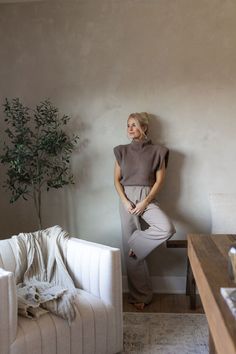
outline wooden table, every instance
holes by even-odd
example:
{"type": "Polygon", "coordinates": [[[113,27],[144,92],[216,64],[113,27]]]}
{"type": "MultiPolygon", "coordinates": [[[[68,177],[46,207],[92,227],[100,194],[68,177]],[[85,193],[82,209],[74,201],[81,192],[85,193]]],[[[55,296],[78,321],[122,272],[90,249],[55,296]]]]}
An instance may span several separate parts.
{"type": "MultiPolygon", "coordinates": [[[[186,284],[186,296],[187,294],[190,298],[190,308],[191,310],[195,310],[196,308],[196,285],[189,260],[189,258],[187,258],[187,265],[186,284]]],[[[187,249],[187,240],[181,240],[171,239],[166,241],[166,247],[169,248],[183,248],[187,249]]]]}
{"type": "Polygon", "coordinates": [[[236,287],[236,284],[231,281],[228,274],[228,265],[227,254],[229,249],[233,242],[236,242],[236,235],[218,235],[190,234],[188,237],[188,255],[201,299],[206,315],[209,327],[209,341],[210,353],[225,354],[236,354],[236,321],[220,292],[220,287],[236,287]]]}

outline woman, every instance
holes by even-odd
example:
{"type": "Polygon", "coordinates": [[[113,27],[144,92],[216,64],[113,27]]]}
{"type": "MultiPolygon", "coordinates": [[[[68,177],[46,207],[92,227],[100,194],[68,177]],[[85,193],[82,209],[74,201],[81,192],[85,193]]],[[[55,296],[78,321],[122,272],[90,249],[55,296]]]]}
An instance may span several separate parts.
{"type": "Polygon", "coordinates": [[[136,308],[142,310],[146,304],[150,303],[152,296],[152,288],[151,281],[145,259],[149,253],[172,236],[175,232],[174,226],[165,214],[160,208],[155,199],[162,185],[165,175],[165,170],[167,166],[169,153],[168,149],[158,144],[152,144],[151,140],[147,140],[148,122],[148,114],[144,112],[140,113],[133,113],[128,117],[127,126],[128,137],[132,140],[130,144],[115,146],[114,151],[116,159],[114,175],[114,181],[117,192],[120,198],[120,213],[122,229],[124,253],[127,271],[129,290],[129,302],[134,304],[136,308]],[[140,225],[140,217],[150,226],[147,229],[142,231],[140,225]]]}

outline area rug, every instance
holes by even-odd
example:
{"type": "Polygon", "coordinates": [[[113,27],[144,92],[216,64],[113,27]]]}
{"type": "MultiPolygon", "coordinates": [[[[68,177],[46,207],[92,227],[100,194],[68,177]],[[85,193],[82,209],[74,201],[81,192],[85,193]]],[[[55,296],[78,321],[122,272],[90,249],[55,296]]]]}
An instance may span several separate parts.
{"type": "Polygon", "coordinates": [[[124,343],[123,354],[130,353],[169,354],[209,354],[208,341],[208,327],[206,317],[204,314],[184,314],[162,313],[136,313],[126,312],[124,315],[124,343]]]}

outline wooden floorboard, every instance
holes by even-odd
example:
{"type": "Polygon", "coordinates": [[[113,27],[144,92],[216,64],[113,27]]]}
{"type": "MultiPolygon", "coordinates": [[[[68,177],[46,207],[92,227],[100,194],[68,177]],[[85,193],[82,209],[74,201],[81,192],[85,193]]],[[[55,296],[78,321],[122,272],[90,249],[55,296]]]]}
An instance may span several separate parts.
{"type": "MultiPolygon", "coordinates": [[[[204,309],[203,309],[199,295],[197,297],[196,310],[190,310],[190,302],[189,297],[184,294],[154,294],[153,298],[152,303],[145,307],[143,312],[147,312],[170,313],[204,313],[204,309]]],[[[124,292],[123,299],[123,312],[139,312],[133,305],[128,303],[128,294],[124,292]]]]}

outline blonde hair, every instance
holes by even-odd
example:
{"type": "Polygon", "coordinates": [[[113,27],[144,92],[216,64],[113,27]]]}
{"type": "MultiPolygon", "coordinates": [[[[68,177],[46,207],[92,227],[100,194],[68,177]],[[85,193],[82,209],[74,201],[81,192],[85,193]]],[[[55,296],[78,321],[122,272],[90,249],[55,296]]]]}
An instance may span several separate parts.
{"type": "Polygon", "coordinates": [[[137,113],[131,113],[128,118],[128,121],[130,117],[131,118],[135,119],[138,128],[141,134],[141,138],[147,138],[147,134],[149,122],[149,116],[147,112],[139,112],[141,113],[135,112],[137,113]]]}

